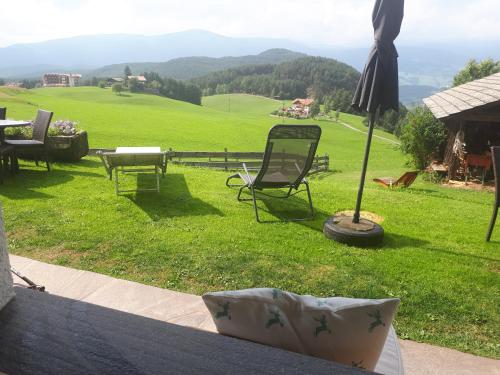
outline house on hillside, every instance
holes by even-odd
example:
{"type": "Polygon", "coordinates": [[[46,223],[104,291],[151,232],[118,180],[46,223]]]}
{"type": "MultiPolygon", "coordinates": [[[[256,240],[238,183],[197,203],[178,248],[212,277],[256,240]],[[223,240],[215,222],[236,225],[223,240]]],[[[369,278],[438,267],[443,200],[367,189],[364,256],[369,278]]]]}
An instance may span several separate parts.
{"type": "Polygon", "coordinates": [[[136,79],[139,83],[144,84],[148,81],[147,80],[143,75],[135,76],[131,75],[127,77],[129,79],[127,80],[136,79]]]}
{"type": "Polygon", "coordinates": [[[114,78],[109,78],[106,80],[106,84],[107,86],[111,86],[116,83],[122,83],[124,82],[124,78],[118,77],[114,78]]]}
{"type": "Polygon", "coordinates": [[[74,87],[79,85],[79,82],[82,76],[81,74],[67,73],[47,73],[42,76],[43,86],[46,87],[74,87]]]}
{"type": "Polygon", "coordinates": [[[298,117],[307,118],[309,117],[310,109],[310,107],[314,104],[314,100],[312,99],[306,99],[296,98],[292,103],[291,107],[289,108],[288,108],[287,112],[298,117]]]}
{"type": "Polygon", "coordinates": [[[4,85],[7,87],[16,88],[20,88],[24,87],[24,84],[21,82],[8,82],[4,85]]]}
{"type": "Polygon", "coordinates": [[[482,79],[474,81],[443,91],[424,99],[426,105],[436,117],[444,122],[448,130],[448,136],[445,148],[442,155],[440,168],[448,173],[448,179],[466,178],[469,173],[476,170],[482,174],[483,181],[486,174],[491,166],[491,159],[490,150],[491,146],[500,146],[500,72],[482,79]]]}

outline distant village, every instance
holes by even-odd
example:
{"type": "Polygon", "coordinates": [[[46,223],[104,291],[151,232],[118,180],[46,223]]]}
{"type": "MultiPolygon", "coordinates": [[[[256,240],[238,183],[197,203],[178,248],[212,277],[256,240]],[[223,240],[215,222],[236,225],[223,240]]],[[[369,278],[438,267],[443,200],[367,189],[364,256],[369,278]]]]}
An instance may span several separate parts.
{"type": "MultiPolygon", "coordinates": [[[[81,74],[65,73],[47,73],[43,75],[42,81],[44,87],[72,87],[79,86],[80,80],[82,76],[81,74]]],[[[123,83],[125,78],[119,77],[109,78],[104,80],[107,86],[111,86],[116,83],[123,83]]],[[[130,80],[134,79],[143,84],[147,82],[147,79],[142,75],[137,76],[130,75],[126,77],[130,80]]]]}
{"type": "MultiPolygon", "coordinates": [[[[81,85],[82,74],[76,73],[45,73],[42,77],[41,86],[46,87],[76,87],[81,85]]],[[[111,87],[114,83],[124,83],[125,78],[121,77],[117,77],[115,78],[108,78],[103,80],[107,86],[111,87]]],[[[142,75],[135,76],[133,75],[127,76],[128,80],[134,79],[141,84],[145,84],[148,80],[142,75]]],[[[24,87],[24,83],[17,81],[13,81],[11,82],[6,82],[4,86],[11,87],[24,87]]]]}

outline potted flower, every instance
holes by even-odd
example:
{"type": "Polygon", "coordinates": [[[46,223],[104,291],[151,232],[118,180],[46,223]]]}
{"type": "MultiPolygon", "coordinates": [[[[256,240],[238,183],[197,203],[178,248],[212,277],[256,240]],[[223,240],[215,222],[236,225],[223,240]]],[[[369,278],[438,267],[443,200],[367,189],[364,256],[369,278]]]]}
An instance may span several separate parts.
{"type": "Polygon", "coordinates": [[[78,129],[77,123],[69,120],[57,120],[50,125],[48,132],[48,142],[49,154],[54,160],[69,161],[77,161],[88,154],[89,149],[87,132],[78,129]]]}
{"type": "MultiPolygon", "coordinates": [[[[50,156],[52,160],[63,161],[77,161],[88,154],[89,149],[87,132],[81,130],[77,127],[78,123],[68,120],[59,120],[54,122],[50,125],[48,130],[47,145],[50,156]]],[[[19,128],[11,128],[6,130],[6,138],[11,139],[32,139],[32,127],[21,127],[19,128]]],[[[30,150],[23,150],[18,153],[19,157],[32,160],[34,156],[30,150]]]]}

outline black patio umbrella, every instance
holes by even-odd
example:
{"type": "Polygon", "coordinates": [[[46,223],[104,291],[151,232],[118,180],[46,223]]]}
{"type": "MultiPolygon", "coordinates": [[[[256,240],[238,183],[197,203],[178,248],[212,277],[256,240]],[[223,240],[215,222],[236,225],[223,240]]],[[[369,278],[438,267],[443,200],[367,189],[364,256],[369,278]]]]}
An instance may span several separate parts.
{"type": "Polygon", "coordinates": [[[374,223],[360,220],[360,212],[373,131],[377,112],[381,115],[388,109],[399,110],[398,54],[394,42],[400,31],[404,13],[404,0],[376,0],[372,17],[375,34],[375,42],[372,48],[355,93],[352,104],[354,108],[369,112],[369,127],[365,153],[355,212],[349,224],[345,217],[341,220],[337,217],[331,218],[325,225],[324,231],[327,236],[342,242],[358,244],[370,244],[374,241],[381,241],[383,234],[383,229],[374,223]]]}

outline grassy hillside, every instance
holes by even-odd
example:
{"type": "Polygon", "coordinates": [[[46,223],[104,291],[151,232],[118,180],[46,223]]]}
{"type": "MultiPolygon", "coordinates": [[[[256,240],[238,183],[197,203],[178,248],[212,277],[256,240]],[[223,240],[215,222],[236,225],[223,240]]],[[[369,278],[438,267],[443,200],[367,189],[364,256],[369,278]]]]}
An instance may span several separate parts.
{"type": "MultiPolygon", "coordinates": [[[[368,180],[363,208],[382,217],[386,235],[383,248],[367,250],[351,248],[326,240],[322,233],[323,222],[334,212],[354,208],[365,135],[339,124],[320,121],[323,132],[319,153],[330,153],[332,171],[310,178],[317,217],[311,222],[256,224],[250,204],[236,202],[236,191],[224,186],[228,173],[209,170],[170,166],[166,177],[161,181],[161,194],[135,194],[117,197],[97,158],[88,158],[77,164],[56,163],[51,173],[24,161],[21,173],[0,186],[10,249],[13,253],[71,267],[90,270],[166,288],[201,294],[207,291],[269,286],[320,296],[338,295],[380,298],[397,295],[402,301],[395,325],[400,337],[446,346],[477,354],[500,358],[499,339],[500,231],[495,232],[492,243],[486,244],[484,239],[493,200],[492,193],[449,189],[419,180],[408,190],[386,190],[368,180]]],[[[37,107],[55,110],[55,119],[66,118],[80,121],[82,127],[89,131],[91,147],[107,147],[133,145],[170,147],[181,150],[263,150],[268,129],[280,119],[269,117],[269,111],[281,103],[262,98],[240,95],[231,96],[231,112],[227,110],[228,97],[207,97],[201,107],[147,95],[116,96],[108,90],[92,88],[43,89],[0,94],[0,106],[7,106],[9,118],[33,118],[37,107]]],[[[388,142],[374,138],[368,177],[399,175],[406,169],[402,155],[388,142]]],[[[258,203],[265,221],[303,214],[307,203],[299,194],[288,202],[264,200],[258,203]]],[[[128,187],[152,183],[148,176],[141,175],[123,180],[128,187]]],[[[362,118],[341,114],[342,122],[363,130],[362,118]]]]}

